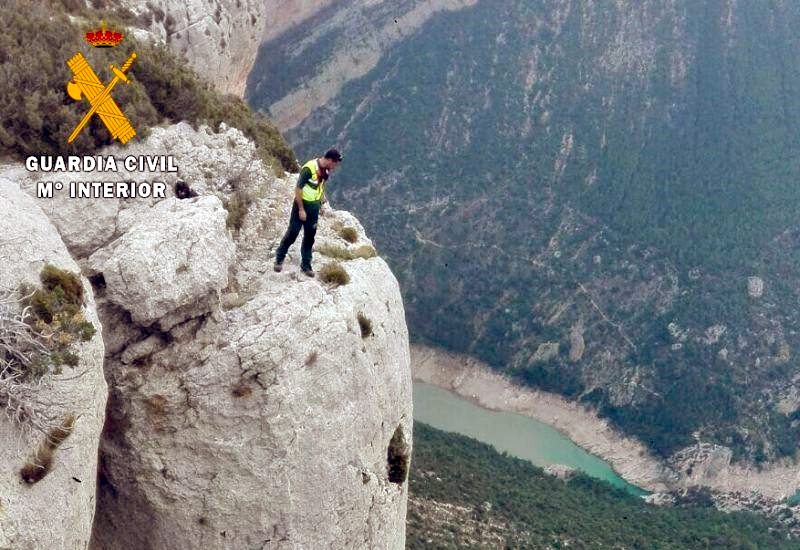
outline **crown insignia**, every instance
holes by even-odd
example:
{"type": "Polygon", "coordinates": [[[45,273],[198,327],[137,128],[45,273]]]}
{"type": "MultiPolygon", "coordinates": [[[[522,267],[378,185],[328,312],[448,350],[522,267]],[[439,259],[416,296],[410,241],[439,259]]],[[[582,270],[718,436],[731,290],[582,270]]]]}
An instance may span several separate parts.
{"type": "Polygon", "coordinates": [[[100,47],[105,48],[117,46],[125,36],[122,33],[106,29],[104,20],[100,29],[90,31],[85,34],[85,40],[94,47],[100,47]]]}

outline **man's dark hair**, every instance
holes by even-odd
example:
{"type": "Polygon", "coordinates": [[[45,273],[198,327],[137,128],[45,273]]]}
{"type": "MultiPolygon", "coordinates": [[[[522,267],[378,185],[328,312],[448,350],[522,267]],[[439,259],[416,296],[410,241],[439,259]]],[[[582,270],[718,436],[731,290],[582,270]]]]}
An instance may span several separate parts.
{"type": "Polygon", "coordinates": [[[332,160],[336,162],[341,162],[342,158],[342,156],[338,150],[334,149],[330,149],[325,153],[324,158],[332,160]]]}

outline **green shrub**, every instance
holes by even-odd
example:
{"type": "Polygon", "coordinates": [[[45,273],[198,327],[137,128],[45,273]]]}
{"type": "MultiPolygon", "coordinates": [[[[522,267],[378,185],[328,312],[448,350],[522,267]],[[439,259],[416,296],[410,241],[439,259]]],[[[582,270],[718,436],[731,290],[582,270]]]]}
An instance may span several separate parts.
{"type": "Polygon", "coordinates": [[[82,282],[77,274],[46,264],[39,275],[43,288],[34,288],[29,285],[21,285],[19,290],[22,305],[30,310],[26,319],[27,323],[44,345],[45,353],[36,353],[25,367],[25,377],[36,379],[51,371],[58,372],[61,365],[77,366],[80,357],[69,349],[74,343],[89,341],[94,336],[96,329],[92,323],[86,319],[82,310],[84,299],[82,282]]]}
{"type": "Polygon", "coordinates": [[[339,286],[347,284],[350,282],[350,278],[344,267],[338,262],[331,262],[324,265],[320,272],[320,278],[323,282],[332,284],[335,286],[339,286]]]}
{"type": "Polygon", "coordinates": [[[78,307],[82,306],[84,302],[83,287],[80,277],[76,274],[65,270],[60,269],[50,264],[46,264],[40,273],[40,280],[45,290],[52,291],[60,287],[65,301],[78,307]]]}

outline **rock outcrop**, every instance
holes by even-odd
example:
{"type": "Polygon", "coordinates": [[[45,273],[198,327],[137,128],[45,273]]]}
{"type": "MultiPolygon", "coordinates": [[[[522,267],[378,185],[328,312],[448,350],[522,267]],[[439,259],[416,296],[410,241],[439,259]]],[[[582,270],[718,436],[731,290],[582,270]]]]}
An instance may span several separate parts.
{"type": "Polygon", "coordinates": [[[229,268],[233,261],[235,248],[226,228],[226,212],[217,196],[205,196],[188,201],[171,198],[154,206],[147,217],[141,219],[116,241],[92,257],[95,271],[102,273],[107,287],[106,298],[130,313],[133,321],[144,327],[157,322],[161,330],[168,330],[177,323],[210,311],[214,301],[219,302],[219,290],[227,285],[229,268]]]}
{"type": "MultiPolygon", "coordinates": [[[[61,196],[36,201],[53,211],[53,221],[94,285],[105,345],[105,372],[111,388],[102,443],[98,506],[92,545],[93,550],[227,548],[403,548],[412,421],[408,337],[399,285],[353,216],[327,208],[320,220],[315,268],[337,261],[349,276],[349,283],[339,286],[299,274],[299,251],[293,248],[281,274],[271,271],[272,253],[287,223],[295,176],[277,178],[259,162],[254,145],[237,130],[222,126],[219,132],[180,124],[154,130],[147,140],[107,151],[117,155],[172,154],[179,168],[178,174],[106,174],[105,180],[164,180],[170,190],[179,177],[201,195],[190,199],[112,201],[103,211],[113,231],[90,231],[87,236],[68,228],[92,213],[83,202],[61,196]]],[[[30,194],[39,175],[32,173],[22,185],[30,194]]]]}
{"type": "MultiPolygon", "coordinates": [[[[97,328],[97,333],[87,341],[75,343],[71,347],[77,357],[76,366],[45,375],[21,395],[49,429],[57,429],[67,417],[71,418],[68,436],[62,444],[44,454],[48,444],[44,434],[30,427],[27,420],[13,421],[5,414],[0,416],[0,461],[4,466],[0,479],[0,550],[30,550],[47,549],[62,550],[85,549],[90,539],[95,507],[97,456],[108,389],[103,374],[104,347],[100,334],[100,325],[90,284],[82,278],[85,304],[82,315],[97,328]],[[21,467],[32,463],[34,477],[27,484],[21,477],[21,467]]],[[[68,252],[57,231],[34,201],[20,190],[17,183],[0,177],[0,291],[6,299],[14,294],[22,283],[40,286],[39,274],[46,263],[77,274],[79,268],[68,252]]],[[[17,307],[6,301],[0,308],[17,307]]],[[[4,411],[8,401],[0,397],[4,411]]]]}
{"type": "Polygon", "coordinates": [[[307,0],[193,0],[177,2],[173,0],[119,0],[120,4],[136,15],[137,26],[168,45],[176,52],[186,57],[196,71],[212,83],[222,92],[242,96],[261,41],[268,41],[312,17],[332,4],[332,0],[311,1],[307,0]]]}
{"type": "Polygon", "coordinates": [[[242,95],[247,76],[251,68],[272,7],[270,2],[263,2],[256,0],[197,0],[177,2],[173,0],[121,0],[120,4],[137,15],[137,24],[168,45],[176,52],[186,57],[197,72],[211,82],[222,92],[242,95]]]}
{"type": "MultiPolygon", "coordinates": [[[[346,84],[366,74],[374,67],[389,48],[415,32],[430,18],[443,11],[455,11],[474,4],[476,0],[416,0],[364,2],[350,0],[338,3],[322,2],[316,3],[321,14],[309,20],[301,15],[310,14],[309,2],[288,1],[280,3],[294,9],[290,12],[298,15],[289,19],[277,14],[279,24],[274,25],[270,15],[264,43],[247,84],[247,94],[258,107],[269,109],[270,116],[283,131],[294,128],[309,116],[314,110],[331,102],[346,84]],[[264,92],[279,75],[297,75],[302,73],[296,66],[312,63],[317,69],[308,78],[288,79],[282,86],[285,92],[280,97],[264,96],[264,92]],[[327,55],[323,58],[316,57],[318,44],[336,41],[325,48],[327,55]],[[305,40],[292,39],[291,33],[305,34],[305,40]],[[331,38],[341,31],[344,39],[331,38]],[[285,23],[299,23],[287,28],[285,23]]],[[[285,9],[269,12],[284,14],[285,9]]]]}

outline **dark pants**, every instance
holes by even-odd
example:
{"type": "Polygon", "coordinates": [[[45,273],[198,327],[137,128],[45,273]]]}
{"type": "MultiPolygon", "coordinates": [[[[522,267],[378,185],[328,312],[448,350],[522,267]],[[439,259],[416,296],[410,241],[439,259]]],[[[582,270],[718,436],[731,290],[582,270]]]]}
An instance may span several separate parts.
{"type": "Polygon", "coordinates": [[[275,262],[279,264],[283,263],[289,248],[296,240],[301,228],[303,229],[303,237],[301,245],[301,267],[304,269],[311,269],[312,249],[314,242],[321,203],[315,203],[303,202],[306,217],[306,221],[301,221],[299,217],[299,213],[296,201],[293,201],[289,225],[276,252],[275,262]]]}

